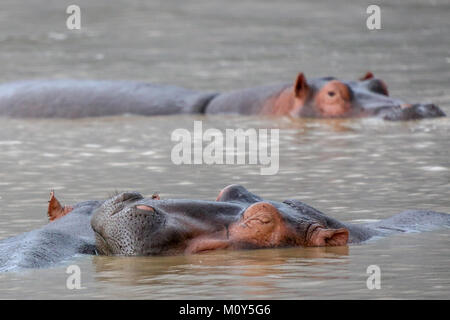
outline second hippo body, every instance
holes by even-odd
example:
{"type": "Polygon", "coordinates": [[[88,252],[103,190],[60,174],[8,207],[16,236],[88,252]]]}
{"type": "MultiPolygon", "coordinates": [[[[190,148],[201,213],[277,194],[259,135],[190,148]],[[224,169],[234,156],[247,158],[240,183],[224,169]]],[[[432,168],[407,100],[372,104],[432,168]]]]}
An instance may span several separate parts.
{"type": "Polygon", "coordinates": [[[127,114],[133,114],[146,116],[176,114],[189,114],[202,113],[207,104],[216,94],[196,92],[175,86],[161,85],[130,81],[92,81],[70,80],[34,80],[9,83],[0,85],[0,114],[12,117],[39,118],[77,118],[107,116],[127,114]]]}
{"type": "Polygon", "coordinates": [[[388,120],[408,120],[439,117],[445,116],[444,112],[435,104],[411,104],[389,97],[387,87],[383,81],[375,78],[369,73],[359,81],[342,81],[332,77],[311,79],[307,81],[301,72],[292,84],[284,83],[241,89],[225,93],[195,91],[171,85],[161,85],[132,81],[57,80],[39,80],[12,82],[0,85],[0,115],[12,117],[45,118],[79,118],[131,114],[148,116],[180,114],[219,114],[266,115],[321,118],[342,118],[376,116],[388,120]]]}

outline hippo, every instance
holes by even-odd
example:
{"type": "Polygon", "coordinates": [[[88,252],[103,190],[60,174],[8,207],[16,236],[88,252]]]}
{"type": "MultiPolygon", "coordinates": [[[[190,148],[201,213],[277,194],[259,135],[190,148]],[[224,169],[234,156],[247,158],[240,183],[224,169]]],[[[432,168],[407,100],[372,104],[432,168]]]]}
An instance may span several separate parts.
{"type": "Polygon", "coordinates": [[[108,255],[146,256],[153,255],[193,254],[220,249],[259,249],[263,248],[341,246],[363,242],[375,237],[380,237],[401,232],[423,231],[444,226],[450,227],[450,214],[420,210],[408,210],[381,221],[364,224],[343,223],[298,200],[268,201],[250,192],[240,185],[231,185],[222,190],[215,201],[185,200],[167,200],[144,198],[139,193],[133,192],[123,193],[106,201],[94,212],[91,223],[96,239],[96,249],[99,254],[108,255]]]}
{"type": "Polygon", "coordinates": [[[28,268],[45,268],[72,259],[78,255],[121,255],[132,256],[194,254],[220,249],[228,250],[297,247],[346,246],[351,244],[364,242],[374,237],[381,237],[397,233],[433,230],[439,227],[450,227],[450,214],[421,210],[408,210],[381,221],[364,224],[343,223],[298,200],[268,201],[250,192],[240,185],[229,185],[222,190],[215,201],[180,199],[161,199],[157,194],[145,199],[139,192],[123,192],[103,201],[84,201],[71,206],[62,206],[52,192],[49,204],[48,215],[50,223],[38,229],[5,239],[0,241],[0,271],[10,271],[28,268]]]}
{"type": "Polygon", "coordinates": [[[341,222],[298,200],[272,201],[265,200],[239,185],[229,185],[222,190],[215,201],[183,199],[161,199],[158,194],[145,198],[139,192],[126,192],[115,195],[104,201],[84,201],[71,206],[62,206],[52,192],[48,209],[49,223],[40,228],[15,236],[0,240],[0,271],[14,271],[26,268],[40,268],[49,267],[73,259],[78,255],[120,255],[124,256],[197,254],[213,250],[232,250],[295,247],[347,246],[351,244],[362,243],[370,239],[400,233],[432,230],[441,227],[450,227],[450,214],[424,210],[409,210],[379,221],[365,224],[354,224],[341,222]]]}
{"type": "Polygon", "coordinates": [[[7,83],[0,85],[0,115],[12,117],[45,118],[77,118],[131,114],[148,116],[182,114],[226,114],[279,116],[321,118],[349,118],[374,116],[387,120],[411,120],[427,118],[444,117],[445,113],[437,106],[431,103],[422,104],[418,103],[412,104],[390,97],[385,82],[369,72],[357,81],[345,81],[332,77],[326,77],[307,80],[303,73],[299,73],[293,83],[282,83],[232,91],[227,93],[209,92],[200,92],[170,85],[161,85],[132,81],[56,80],[36,80],[7,83]]]}

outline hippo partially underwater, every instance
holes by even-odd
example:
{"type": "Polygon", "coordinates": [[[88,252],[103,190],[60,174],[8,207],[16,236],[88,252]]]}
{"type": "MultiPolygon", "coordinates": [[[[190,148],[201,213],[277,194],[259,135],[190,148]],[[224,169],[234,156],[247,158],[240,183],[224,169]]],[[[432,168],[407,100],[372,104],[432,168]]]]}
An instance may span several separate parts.
{"type": "Polygon", "coordinates": [[[423,104],[412,104],[390,97],[385,82],[375,77],[369,72],[358,81],[343,81],[330,77],[307,80],[303,73],[299,73],[294,82],[264,86],[233,91],[228,93],[199,92],[173,86],[130,81],[40,80],[14,82],[0,85],[0,116],[39,118],[75,118],[131,114],[148,116],[178,114],[224,114],[265,115],[318,118],[342,118],[376,116],[386,120],[410,120],[445,116],[444,112],[437,106],[431,103],[423,104]]]}
{"type": "Polygon", "coordinates": [[[189,200],[183,199],[161,200],[158,195],[147,199],[137,192],[120,193],[105,201],[91,201],[81,202],[71,207],[62,207],[52,193],[48,211],[51,222],[39,229],[6,239],[0,241],[0,271],[48,267],[72,258],[78,254],[126,255],[161,255],[194,254],[219,249],[252,249],[285,247],[340,246],[363,242],[376,236],[379,237],[402,232],[425,231],[443,227],[450,227],[450,214],[420,210],[408,210],[378,222],[363,224],[343,223],[297,200],[287,200],[280,202],[265,200],[238,185],[232,185],[223,189],[215,201],[189,200]]]}

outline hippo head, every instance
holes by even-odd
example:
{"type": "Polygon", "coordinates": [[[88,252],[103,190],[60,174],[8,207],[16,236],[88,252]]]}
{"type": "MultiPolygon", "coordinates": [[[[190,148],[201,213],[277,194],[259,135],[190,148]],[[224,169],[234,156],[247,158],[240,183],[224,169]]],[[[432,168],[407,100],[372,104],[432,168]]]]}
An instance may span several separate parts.
{"type": "Polygon", "coordinates": [[[217,249],[248,249],[296,246],[334,246],[345,245],[349,238],[349,232],[343,224],[296,200],[281,202],[264,201],[241,186],[234,185],[224,188],[216,201],[184,200],[157,200],[143,197],[138,193],[123,193],[108,200],[94,213],[91,224],[96,236],[96,246],[99,253],[109,255],[144,255],[194,253],[217,249]]]}
{"type": "Polygon", "coordinates": [[[445,116],[445,113],[437,106],[431,103],[421,104],[412,104],[390,97],[388,91],[387,86],[383,80],[375,78],[371,72],[369,72],[358,81],[342,81],[332,77],[314,79],[308,82],[302,72],[298,75],[293,87],[294,103],[293,110],[298,110],[299,114],[304,117],[325,117],[330,118],[337,117],[344,118],[348,117],[371,116],[378,116],[386,120],[408,120],[439,117],[445,116]]]}
{"type": "Polygon", "coordinates": [[[229,238],[234,242],[234,246],[238,248],[290,247],[297,246],[309,247],[310,246],[335,246],[344,245],[348,242],[349,233],[346,228],[330,228],[327,224],[325,219],[311,219],[310,212],[292,212],[290,217],[283,206],[277,206],[269,202],[257,202],[248,207],[237,222],[229,226],[229,238]]]}
{"type": "Polygon", "coordinates": [[[349,232],[343,224],[298,200],[286,200],[282,202],[266,201],[250,192],[240,185],[230,185],[222,190],[216,200],[227,203],[238,203],[243,204],[244,208],[236,221],[228,227],[228,234],[237,247],[257,247],[318,246],[336,246],[345,245],[349,238],[349,232]]]}

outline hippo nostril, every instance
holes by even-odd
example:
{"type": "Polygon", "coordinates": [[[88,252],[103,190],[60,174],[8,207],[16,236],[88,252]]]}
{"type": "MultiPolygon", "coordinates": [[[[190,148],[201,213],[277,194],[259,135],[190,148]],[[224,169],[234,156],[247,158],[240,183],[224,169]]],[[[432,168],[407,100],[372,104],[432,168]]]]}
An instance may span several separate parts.
{"type": "Polygon", "coordinates": [[[412,107],[417,114],[423,117],[438,117],[445,116],[445,114],[437,105],[430,103],[428,104],[414,104],[412,107]]]}
{"type": "Polygon", "coordinates": [[[116,201],[121,202],[129,201],[134,200],[138,200],[143,199],[143,197],[140,193],[136,192],[126,192],[121,194],[117,197],[116,201]]]}
{"type": "Polygon", "coordinates": [[[414,120],[427,118],[446,117],[445,113],[435,104],[430,103],[428,104],[410,104],[412,105],[405,104],[388,108],[381,108],[377,110],[377,114],[381,116],[384,120],[400,121],[405,120],[414,120]]]}

